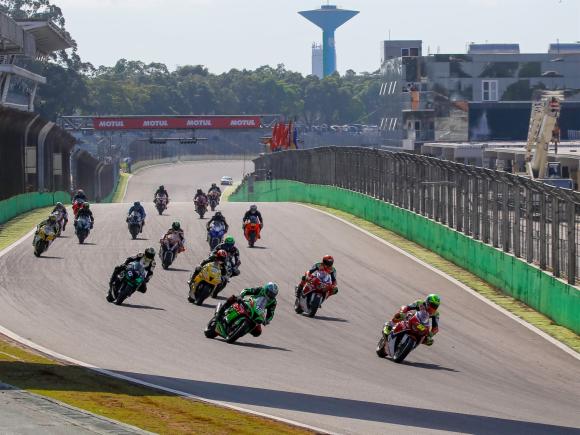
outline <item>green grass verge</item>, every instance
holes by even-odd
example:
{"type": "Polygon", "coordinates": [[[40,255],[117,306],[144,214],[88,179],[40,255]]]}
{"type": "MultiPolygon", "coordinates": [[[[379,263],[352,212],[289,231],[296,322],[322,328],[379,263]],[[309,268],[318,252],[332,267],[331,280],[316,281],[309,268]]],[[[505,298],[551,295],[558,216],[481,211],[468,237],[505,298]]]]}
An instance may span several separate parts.
{"type": "Polygon", "coordinates": [[[50,207],[39,208],[20,215],[10,220],[4,224],[0,225],[0,250],[3,250],[21,238],[32,229],[40,222],[44,219],[46,219],[54,207],[50,205],[50,207]]]}
{"type": "Polygon", "coordinates": [[[31,392],[55,399],[78,408],[138,427],[152,432],[164,434],[190,434],[194,433],[213,434],[307,434],[312,432],[272,420],[185,398],[102,375],[78,366],[62,364],[24,348],[8,339],[0,336],[0,381],[31,392]]]}
{"type": "Polygon", "coordinates": [[[307,204],[311,207],[325,211],[356,225],[400,248],[419,259],[442,271],[471,288],[489,300],[495,303],[525,321],[533,325],[576,351],[580,353],[580,336],[569,329],[554,323],[552,320],[521,302],[507,295],[475,275],[465,270],[435,253],[393,232],[348,213],[327,207],[311,204],[307,204]]]}
{"type": "Polygon", "coordinates": [[[229,186],[225,189],[224,190],[221,197],[221,201],[223,202],[227,202],[229,198],[233,193],[237,187],[241,184],[241,182],[237,182],[230,186],[229,186]]]}
{"type": "Polygon", "coordinates": [[[128,184],[129,179],[131,178],[131,174],[121,172],[114,194],[111,200],[112,203],[118,203],[122,202],[126,192],[128,184]]]}

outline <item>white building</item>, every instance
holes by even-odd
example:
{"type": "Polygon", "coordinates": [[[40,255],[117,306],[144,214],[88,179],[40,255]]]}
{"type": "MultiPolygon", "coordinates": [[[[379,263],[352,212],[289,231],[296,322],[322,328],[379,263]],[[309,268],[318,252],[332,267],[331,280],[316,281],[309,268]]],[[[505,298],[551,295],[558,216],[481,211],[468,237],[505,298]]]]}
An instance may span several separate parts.
{"type": "Polygon", "coordinates": [[[321,80],[323,77],[323,48],[321,44],[317,43],[313,43],[312,48],[312,75],[318,76],[321,80]]]}

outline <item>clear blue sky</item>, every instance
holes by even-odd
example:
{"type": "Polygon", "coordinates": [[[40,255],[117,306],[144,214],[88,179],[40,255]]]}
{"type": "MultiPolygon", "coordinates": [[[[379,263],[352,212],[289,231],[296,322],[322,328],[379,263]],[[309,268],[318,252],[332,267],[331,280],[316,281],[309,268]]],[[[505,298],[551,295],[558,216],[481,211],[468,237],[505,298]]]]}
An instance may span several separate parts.
{"type": "MultiPolygon", "coordinates": [[[[308,74],[311,69],[311,43],[321,41],[321,31],[297,14],[298,10],[317,9],[323,1],[316,0],[52,0],[63,9],[69,30],[78,43],[81,56],[96,65],[112,65],[118,58],[163,62],[171,69],[183,64],[203,64],[216,74],[234,68],[255,68],[262,65],[283,63],[290,69],[308,74]]],[[[358,72],[378,70],[380,59],[380,40],[388,39],[389,29],[392,39],[423,39],[425,50],[464,53],[468,42],[519,42],[524,52],[545,52],[550,42],[574,42],[580,40],[580,0],[343,0],[336,3],[342,8],[359,10],[360,14],[338,30],[336,35],[338,68],[341,73],[351,68],[358,72]]]]}

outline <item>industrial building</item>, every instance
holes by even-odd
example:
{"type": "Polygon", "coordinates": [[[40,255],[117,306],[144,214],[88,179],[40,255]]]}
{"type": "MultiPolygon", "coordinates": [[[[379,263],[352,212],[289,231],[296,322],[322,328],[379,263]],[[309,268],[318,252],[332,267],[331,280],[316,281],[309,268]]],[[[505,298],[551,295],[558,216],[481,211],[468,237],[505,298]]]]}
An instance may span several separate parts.
{"type": "Polygon", "coordinates": [[[526,141],[532,101],[535,92],[543,90],[566,90],[560,118],[561,140],[576,139],[580,138],[580,44],[551,44],[545,53],[521,53],[518,44],[471,44],[466,54],[433,54],[423,55],[422,40],[405,41],[383,41],[382,46],[382,67],[383,82],[380,91],[383,101],[383,115],[380,126],[388,144],[416,150],[425,142],[512,141],[526,141]]]}

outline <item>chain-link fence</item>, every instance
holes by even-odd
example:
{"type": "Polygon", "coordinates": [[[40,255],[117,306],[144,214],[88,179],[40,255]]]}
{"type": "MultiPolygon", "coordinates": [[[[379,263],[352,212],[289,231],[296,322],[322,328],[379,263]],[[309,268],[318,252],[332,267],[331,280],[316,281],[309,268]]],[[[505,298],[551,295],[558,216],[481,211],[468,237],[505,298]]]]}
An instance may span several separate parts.
{"type": "Polygon", "coordinates": [[[326,147],[307,150],[287,151],[264,155],[255,160],[256,174],[270,174],[275,179],[284,179],[316,184],[331,185],[365,194],[419,214],[502,250],[550,272],[557,277],[564,277],[572,284],[576,284],[580,265],[577,257],[580,229],[580,193],[557,188],[516,175],[418,155],[355,147],[326,147]]]}

